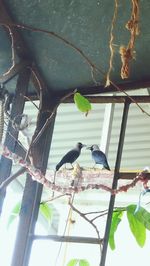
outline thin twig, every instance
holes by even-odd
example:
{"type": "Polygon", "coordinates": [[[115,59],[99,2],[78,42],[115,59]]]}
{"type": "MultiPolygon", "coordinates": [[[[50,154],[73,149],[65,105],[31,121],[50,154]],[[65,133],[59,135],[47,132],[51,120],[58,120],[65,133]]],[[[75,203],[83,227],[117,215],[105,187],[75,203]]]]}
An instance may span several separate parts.
{"type": "Polygon", "coordinates": [[[73,211],[75,211],[77,213],[84,219],[89,223],[90,223],[95,230],[97,234],[99,240],[100,250],[100,255],[101,253],[101,245],[103,241],[103,239],[101,239],[99,231],[97,228],[97,227],[91,220],[86,217],[86,215],[85,215],[76,208],[75,207],[70,201],[69,204],[73,211]]]}
{"type": "MultiPolygon", "coordinates": [[[[104,210],[106,211],[102,211],[102,213],[96,216],[92,219],[91,220],[92,222],[99,218],[104,217],[102,216],[108,215],[108,210],[104,210]]],[[[114,208],[113,212],[126,211],[126,208],[120,207],[116,208],[118,207],[114,207],[114,208]]]]}
{"type": "MultiPolygon", "coordinates": [[[[37,28],[23,24],[7,23],[2,23],[1,21],[0,25],[4,26],[15,27],[19,28],[24,29],[35,32],[41,32],[52,36],[60,40],[75,50],[83,57],[90,67],[92,72],[93,72],[93,69],[97,69],[98,71],[98,69],[95,64],[92,63],[92,62],[86,55],[82,50],[72,43],[63,37],[52,31],[50,31],[43,29],[37,28]]],[[[103,73],[104,74],[102,70],[99,67],[99,72],[103,73]]],[[[95,83],[95,80],[92,81],[95,83]]]]}
{"type": "Polygon", "coordinates": [[[26,172],[26,168],[25,167],[21,167],[16,173],[10,176],[0,184],[0,191],[5,188],[15,179],[25,172],[26,172]]]}
{"type": "Polygon", "coordinates": [[[9,74],[10,72],[14,67],[16,63],[15,56],[15,49],[14,42],[15,44],[14,39],[13,33],[11,29],[11,26],[7,24],[3,25],[8,29],[11,41],[11,47],[12,59],[11,57],[12,61],[12,64],[10,68],[8,69],[9,70],[2,75],[5,76],[9,74]]]}
{"type": "Polygon", "coordinates": [[[88,215],[93,214],[102,213],[108,211],[108,209],[107,209],[100,211],[96,211],[88,212],[84,213],[84,215],[88,215]]]}
{"type": "Polygon", "coordinates": [[[132,97],[133,96],[130,96],[127,92],[123,90],[117,85],[112,81],[110,79],[110,84],[111,84],[120,92],[124,93],[131,101],[131,102],[135,103],[140,110],[148,116],[150,117],[150,113],[149,113],[142,108],[132,97]]]}
{"type": "Polygon", "coordinates": [[[69,93],[60,99],[59,103],[55,106],[52,112],[48,118],[47,119],[44,125],[33,140],[32,145],[36,145],[35,144],[39,139],[47,127],[51,121],[51,120],[56,113],[58,106],[62,103],[63,103],[66,98],[68,98],[73,95],[76,91],[76,90],[73,92],[69,93]]]}
{"type": "Polygon", "coordinates": [[[34,105],[37,110],[39,110],[39,107],[33,102],[35,101],[33,101],[27,96],[23,95],[24,98],[29,101],[34,105]]]}
{"type": "Polygon", "coordinates": [[[102,241],[103,240],[101,240],[99,232],[96,225],[95,224],[94,225],[92,221],[91,223],[91,220],[87,218],[85,214],[81,212],[76,208],[75,207],[70,201],[69,204],[73,211],[77,212],[77,213],[89,223],[93,226],[96,231],[98,237],[101,245],[102,241]]]}
{"type": "Polygon", "coordinates": [[[26,149],[20,141],[13,136],[10,132],[11,131],[6,131],[6,133],[10,135],[12,139],[16,141],[19,145],[25,152],[26,154],[27,150],[26,149]]]}
{"type": "Polygon", "coordinates": [[[65,196],[69,196],[72,194],[66,193],[64,194],[62,194],[57,196],[44,201],[40,202],[40,204],[44,204],[55,200],[65,196]]]}
{"type": "Polygon", "coordinates": [[[29,66],[30,69],[32,73],[35,78],[35,79],[37,82],[39,89],[40,92],[43,90],[42,85],[38,77],[37,76],[37,75],[35,71],[33,68],[33,66],[31,67],[29,66]]]}

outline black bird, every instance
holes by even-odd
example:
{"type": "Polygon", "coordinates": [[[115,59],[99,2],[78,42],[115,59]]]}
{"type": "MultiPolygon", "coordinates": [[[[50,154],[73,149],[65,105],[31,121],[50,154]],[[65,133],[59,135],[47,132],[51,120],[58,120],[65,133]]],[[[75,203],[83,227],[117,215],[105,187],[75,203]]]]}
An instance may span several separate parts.
{"type": "Polygon", "coordinates": [[[86,148],[90,150],[91,150],[91,154],[93,159],[95,162],[95,164],[102,164],[104,168],[110,171],[110,168],[107,161],[106,155],[99,149],[98,145],[95,144],[89,147],[86,148]]]}
{"type": "Polygon", "coordinates": [[[81,152],[81,149],[87,145],[81,144],[83,143],[78,142],[76,145],[76,147],[65,154],[61,160],[56,166],[56,171],[58,171],[61,166],[67,163],[70,163],[72,166],[72,164],[79,156],[81,152]]]}

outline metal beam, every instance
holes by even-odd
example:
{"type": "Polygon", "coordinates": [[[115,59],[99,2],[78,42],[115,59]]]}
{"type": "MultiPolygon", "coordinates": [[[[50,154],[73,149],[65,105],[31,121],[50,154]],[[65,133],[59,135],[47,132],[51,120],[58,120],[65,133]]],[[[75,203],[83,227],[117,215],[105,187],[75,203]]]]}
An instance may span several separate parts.
{"type": "MultiPolygon", "coordinates": [[[[124,102],[128,99],[131,103],[135,103],[130,100],[132,99],[130,99],[126,96],[105,96],[101,95],[103,96],[86,96],[87,99],[92,103],[102,103],[106,104],[107,103],[126,103],[124,102]]],[[[142,95],[139,95],[135,96],[131,96],[133,100],[134,101],[138,103],[150,103],[150,96],[142,95]]],[[[74,101],[73,97],[70,97],[65,99],[64,103],[74,103],[74,101]]]]}
{"type": "MultiPolygon", "coordinates": [[[[86,237],[81,237],[67,236],[51,235],[43,236],[45,235],[35,235],[30,237],[34,238],[32,239],[35,240],[49,240],[59,242],[64,242],[69,243],[67,242],[82,244],[80,243],[91,244],[98,244],[98,245],[100,244],[100,240],[98,238],[86,237]]],[[[103,240],[102,238],[101,243],[103,240]]]]}
{"type": "MultiPolygon", "coordinates": [[[[30,176],[28,175],[26,182],[22,201],[22,205],[20,215],[18,230],[12,262],[11,266],[27,266],[29,262],[30,255],[33,239],[29,236],[34,234],[34,230],[38,215],[40,200],[41,202],[41,198],[43,186],[37,182],[32,180],[30,176]]],[[[55,118],[53,115],[50,125],[46,128],[41,137],[39,142],[38,142],[32,147],[31,152],[34,166],[41,170],[44,175],[46,170],[49,152],[52,136],[55,118]]],[[[44,125],[46,121],[49,116],[49,113],[45,111],[45,109],[42,105],[39,114],[38,121],[35,133],[37,134],[44,125]]],[[[53,99],[51,99],[51,106],[53,103],[53,99]]]]}
{"type": "Polygon", "coordinates": [[[76,89],[78,89],[76,90],[84,95],[100,94],[109,93],[118,92],[122,93],[124,91],[128,91],[135,90],[139,89],[148,88],[150,87],[150,80],[144,80],[146,81],[141,80],[137,80],[135,81],[126,82],[122,83],[118,83],[114,81],[114,82],[118,88],[117,90],[116,87],[112,86],[112,85],[108,87],[105,87],[105,85],[94,86],[88,87],[81,87],[71,88],[64,90],[61,89],[61,90],[56,93],[55,94],[56,97],[62,97],[67,94],[71,92],[72,90],[72,92],[76,89]]]}
{"type": "MultiPolygon", "coordinates": [[[[140,170],[135,171],[137,172],[119,172],[118,175],[118,179],[131,180],[135,178],[138,174],[139,173],[143,172],[140,170]]],[[[150,179],[150,173],[144,173],[144,178],[150,179]]]]}
{"type": "MultiPolygon", "coordinates": [[[[100,94],[96,96],[88,95],[86,95],[86,98],[92,103],[105,103],[103,104],[110,103],[125,103],[126,99],[130,99],[129,98],[128,96],[103,96],[105,95],[100,96],[100,94]]],[[[148,95],[137,95],[135,96],[131,96],[133,100],[132,102],[130,98],[131,103],[137,102],[138,103],[150,103],[150,96],[148,95]]],[[[26,95],[30,98],[25,101],[29,101],[29,99],[33,100],[31,101],[38,100],[38,98],[36,94],[35,96],[32,92],[32,94],[26,95]]],[[[73,97],[68,97],[61,103],[74,103],[74,101],[73,97]]],[[[53,96],[55,99],[55,94],[53,96]]]]}
{"type": "MultiPolygon", "coordinates": [[[[125,134],[127,122],[129,108],[129,104],[130,104],[127,100],[124,105],[124,109],[122,119],[120,134],[117,153],[115,166],[114,175],[112,187],[112,189],[116,189],[117,188],[118,180],[118,175],[120,168],[122,154],[124,141],[125,134]]],[[[107,220],[106,225],[102,251],[101,258],[100,266],[105,266],[105,262],[106,258],[107,250],[108,243],[110,230],[112,217],[115,200],[115,195],[111,195],[109,205],[107,220]]]]}
{"type": "Polygon", "coordinates": [[[105,109],[103,122],[101,138],[100,145],[100,149],[104,152],[107,157],[108,155],[110,143],[110,140],[112,128],[113,120],[114,115],[115,103],[110,103],[105,105],[105,109]]]}
{"type": "MultiPolygon", "coordinates": [[[[15,118],[17,115],[22,114],[24,107],[25,100],[24,95],[26,94],[29,82],[30,76],[30,71],[29,69],[25,69],[20,72],[17,82],[15,95],[13,100],[11,114],[11,119],[15,118]]],[[[15,152],[18,135],[19,132],[14,129],[11,122],[9,122],[8,126],[5,140],[4,145],[5,145],[13,152],[15,152]]],[[[6,158],[2,157],[1,159],[0,166],[0,183],[1,183],[10,176],[11,171],[12,161],[6,158]]],[[[1,214],[4,198],[6,193],[6,189],[3,189],[0,194],[0,214],[1,214]]],[[[20,119],[21,121],[21,116],[20,119]]]]}

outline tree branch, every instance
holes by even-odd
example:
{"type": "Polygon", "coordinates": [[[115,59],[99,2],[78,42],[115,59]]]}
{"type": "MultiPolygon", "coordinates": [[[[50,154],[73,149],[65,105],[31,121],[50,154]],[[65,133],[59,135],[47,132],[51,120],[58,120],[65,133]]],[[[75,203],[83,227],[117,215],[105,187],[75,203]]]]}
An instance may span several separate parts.
{"type": "Polygon", "coordinates": [[[10,176],[0,184],[0,191],[8,186],[12,181],[25,172],[26,172],[26,168],[25,167],[21,167],[16,173],[10,176]]]}

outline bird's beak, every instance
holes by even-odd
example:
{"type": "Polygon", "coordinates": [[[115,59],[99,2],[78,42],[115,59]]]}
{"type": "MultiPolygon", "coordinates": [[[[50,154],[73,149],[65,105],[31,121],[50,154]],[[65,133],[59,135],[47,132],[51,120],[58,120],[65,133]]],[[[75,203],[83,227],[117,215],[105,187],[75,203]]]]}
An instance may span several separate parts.
{"type": "Polygon", "coordinates": [[[82,144],[82,147],[86,147],[88,145],[82,144]]]}
{"type": "Polygon", "coordinates": [[[91,146],[86,146],[86,149],[90,150],[91,148],[91,146]]]}

